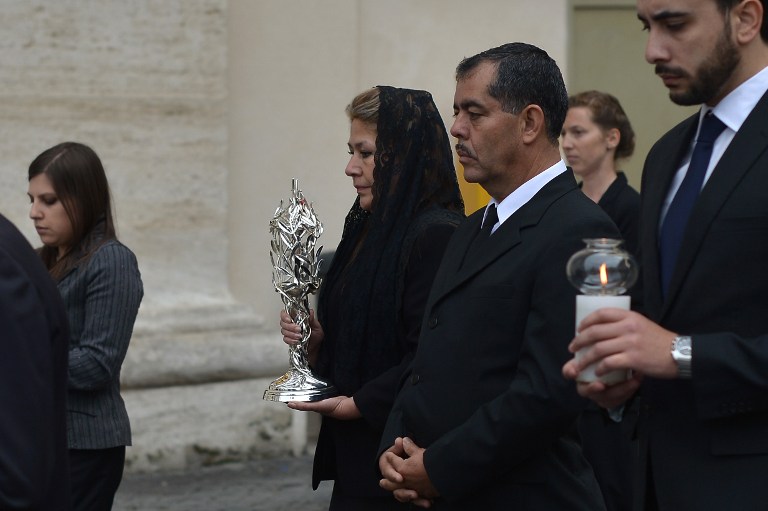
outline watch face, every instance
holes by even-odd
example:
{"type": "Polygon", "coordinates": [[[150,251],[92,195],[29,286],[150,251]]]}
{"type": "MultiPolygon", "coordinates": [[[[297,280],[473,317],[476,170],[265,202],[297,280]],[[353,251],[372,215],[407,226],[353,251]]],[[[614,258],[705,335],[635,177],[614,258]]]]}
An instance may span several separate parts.
{"type": "Polygon", "coordinates": [[[691,356],[692,354],[691,343],[691,339],[686,337],[687,338],[681,338],[676,341],[676,349],[681,355],[686,356],[691,356]]]}

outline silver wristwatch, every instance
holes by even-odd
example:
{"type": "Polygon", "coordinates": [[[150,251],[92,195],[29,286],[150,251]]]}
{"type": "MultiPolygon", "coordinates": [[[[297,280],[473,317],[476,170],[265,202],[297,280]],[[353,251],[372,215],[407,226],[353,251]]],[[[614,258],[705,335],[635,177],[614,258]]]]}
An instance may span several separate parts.
{"type": "Polygon", "coordinates": [[[690,336],[678,336],[673,340],[671,348],[671,354],[674,361],[677,364],[679,373],[678,377],[687,379],[691,378],[692,354],[692,340],[690,336]]]}

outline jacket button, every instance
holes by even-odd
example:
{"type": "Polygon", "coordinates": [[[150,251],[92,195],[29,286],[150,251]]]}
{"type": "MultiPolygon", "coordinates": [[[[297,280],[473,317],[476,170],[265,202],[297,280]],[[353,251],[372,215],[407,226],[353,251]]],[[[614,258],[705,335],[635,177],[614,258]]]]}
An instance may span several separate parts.
{"type": "Polygon", "coordinates": [[[411,377],[411,383],[412,385],[416,385],[420,380],[420,375],[416,374],[412,374],[411,377]]]}
{"type": "Polygon", "coordinates": [[[436,316],[434,316],[430,318],[428,322],[428,326],[430,329],[434,329],[437,325],[438,324],[438,320],[436,316]]]}

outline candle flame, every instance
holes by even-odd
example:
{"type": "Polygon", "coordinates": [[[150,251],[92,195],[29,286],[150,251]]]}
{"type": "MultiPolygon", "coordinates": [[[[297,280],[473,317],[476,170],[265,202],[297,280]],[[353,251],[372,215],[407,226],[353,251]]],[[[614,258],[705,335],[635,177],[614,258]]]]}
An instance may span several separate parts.
{"type": "Polygon", "coordinates": [[[606,263],[602,263],[599,270],[600,276],[600,280],[601,284],[603,287],[607,286],[608,282],[607,267],[606,263]]]}

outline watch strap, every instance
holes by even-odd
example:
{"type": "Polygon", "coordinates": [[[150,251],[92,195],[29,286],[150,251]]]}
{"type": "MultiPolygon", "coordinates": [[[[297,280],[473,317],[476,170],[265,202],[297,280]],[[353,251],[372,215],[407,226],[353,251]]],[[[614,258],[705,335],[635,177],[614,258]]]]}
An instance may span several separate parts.
{"type": "Polygon", "coordinates": [[[674,361],[678,367],[678,378],[690,379],[692,376],[692,340],[690,336],[678,336],[673,340],[671,348],[671,354],[674,361]]]}

